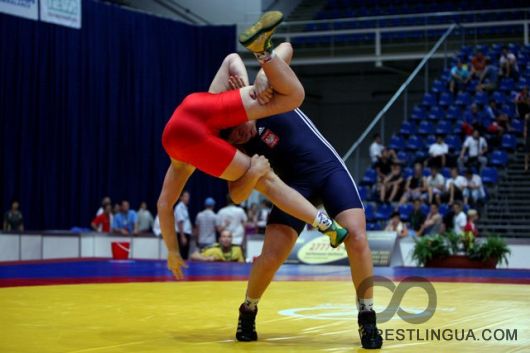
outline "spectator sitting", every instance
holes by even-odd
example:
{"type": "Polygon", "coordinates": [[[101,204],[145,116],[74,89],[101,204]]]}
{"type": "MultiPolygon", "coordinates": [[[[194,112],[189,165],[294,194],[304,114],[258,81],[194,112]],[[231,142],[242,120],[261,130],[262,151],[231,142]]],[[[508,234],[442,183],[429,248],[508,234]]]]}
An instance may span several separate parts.
{"type": "Polygon", "coordinates": [[[451,79],[449,88],[451,93],[455,96],[457,95],[458,91],[465,89],[471,77],[467,67],[460,59],[455,66],[451,70],[451,79]]]}
{"type": "Polygon", "coordinates": [[[24,231],[23,216],[19,209],[19,202],[15,200],[11,203],[11,208],[5,212],[4,217],[3,227],[3,231],[8,232],[20,232],[24,231]]]}
{"type": "Polygon", "coordinates": [[[390,156],[390,153],[388,149],[384,149],[379,159],[375,164],[374,167],[377,173],[379,183],[382,183],[386,177],[390,174],[393,162],[390,156]]]}
{"type": "Polygon", "coordinates": [[[378,161],[382,154],[382,153],[385,148],[383,144],[382,143],[381,137],[379,133],[376,133],[373,137],[373,141],[369,148],[369,153],[372,164],[374,164],[378,161]]]}
{"type": "Polygon", "coordinates": [[[227,197],[228,205],[218,211],[217,218],[217,226],[219,233],[226,229],[229,230],[232,235],[233,239],[233,243],[240,246],[244,243],[245,233],[245,228],[244,226],[248,219],[244,210],[240,207],[234,204],[230,197],[227,197]]]}
{"type": "Polygon", "coordinates": [[[102,200],[100,208],[97,210],[96,215],[97,216],[102,215],[100,214],[104,213],[105,207],[108,203],[109,204],[113,205],[112,204],[111,200],[109,196],[105,196],[102,200]]]}
{"type": "Polygon", "coordinates": [[[441,203],[441,195],[444,190],[445,183],[445,179],[441,173],[439,172],[439,168],[433,167],[431,170],[431,174],[425,180],[427,191],[427,198],[429,205],[435,201],[439,204],[441,203]]]}
{"type": "Polygon", "coordinates": [[[390,174],[385,177],[380,186],[380,202],[391,202],[399,200],[400,197],[403,190],[403,184],[404,182],[401,168],[401,164],[395,163],[391,165],[391,170],[390,174]]]}
{"type": "Polygon", "coordinates": [[[112,224],[112,231],[118,233],[125,234],[123,235],[131,234],[135,231],[136,217],[136,212],[129,209],[129,202],[125,200],[121,202],[120,212],[115,215],[112,224]]]}
{"type": "Polygon", "coordinates": [[[429,213],[427,216],[425,221],[418,232],[418,236],[440,234],[443,228],[443,219],[439,211],[438,205],[434,204],[431,204],[429,213]]]}
{"type": "Polygon", "coordinates": [[[462,234],[464,233],[464,229],[467,223],[467,218],[466,214],[462,211],[462,206],[459,202],[455,202],[453,205],[453,230],[456,234],[462,234]]]}
{"type": "Polygon", "coordinates": [[[464,229],[464,233],[469,233],[473,234],[474,237],[476,237],[480,234],[478,234],[478,230],[475,224],[475,223],[478,219],[478,213],[475,209],[471,209],[468,211],[467,218],[467,223],[464,229]]]}
{"type": "Polygon", "coordinates": [[[114,216],[119,213],[120,213],[121,209],[121,207],[119,203],[117,203],[113,206],[113,210],[112,212],[113,216],[114,216]]]}
{"type": "Polygon", "coordinates": [[[180,197],[179,201],[174,210],[174,215],[180,254],[183,259],[188,259],[189,253],[190,243],[193,230],[189,215],[188,208],[189,201],[190,199],[190,195],[188,191],[183,191],[180,197]]]}
{"type": "Polygon", "coordinates": [[[523,120],[528,116],[530,115],[530,98],[528,94],[528,87],[524,86],[522,90],[517,94],[514,100],[514,102],[516,105],[518,115],[519,119],[523,120]]]}
{"type": "Polygon", "coordinates": [[[494,143],[494,145],[499,146],[501,141],[502,135],[507,131],[512,129],[509,123],[509,119],[507,114],[502,112],[497,108],[497,104],[495,100],[490,100],[489,105],[484,109],[489,119],[487,130],[490,134],[492,134],[496,136],[494,143]]]}
{"type": "Polygon", "coordinates": [[[496,67],[492,65],[489,59],[486,59],[486,66],[482,74],[476,87],[476,91],[479,92],[484,91],[491,92],[496,89],[498,76],[498,71],[496,67]]]}
{"type": "Polygon", "coordinates": [[[197,238],[198,246],[201,249],[210,246],[216,242],[216,236],[217,216],[214,211],[215,203],[216,205],[214,198],[208,197],[204,203],[204,210],[198,213],[195,220],[195,224],[197,229],[197,233],[198,239],[197,238]]]}
{"type": "Polygon", "coordinates": [[[464,200],[465,204],[469,204],[469,199],[471,199],[474,204],[481,202],[485,199],[485,192],[483,186],[481,177],[478,175],[473,173],[471,169],[468,169],[465,174],[466,182],[466,187],[463,192],[464,196],[464,200]]]}
{"type": "Polygon", "coordinates": [[[441,135],[437,135],[436,142],[431,145],[429,149],[429,153],[430,157],[428,161],[429,167],[433,167],[442,168],[446,166],[447,158],[449,151],[448,145],[444,141],[444,137],[441,135]]]}
{"type": "Polygon", "coordinates": [[[385,231],[394,232],[401,238],[406,237],[408,234],[408,230],[406,224],[403,223],[400,218],[400,214],[397,212],[393,212],[395,213],[392,213],[391,217],[385,229],[385,231]]]}
{"type": "Polygon", "coordinates": [[[104,210],[104,212],[100,214],[93,219],[91,223],[91,226],[94,231],[99,232],[110,233],[111,229],[112,219],[112,207],[111,203],[106,203],[104,210]]]}
{"type": "Polygon", "coordinates": [[[509,51],[508,47],[503,47],[501,55],[499,60],[500,72],[501,76],[510,77],[517,81],[519,70],[516,56],[510,51],[509,51]]]}
{"type": "Polygon", "coordinates": [[[270,212],[271,212],[271,206],[267,200],[262,200],[260,206],[258,213],[257,219],[257,223],[258,233],[261,234],[265,234],[265,230],[270,212]]]}
{"type": "Polygon", "coordinates": [[[211,261],[234,262],[244,262],[244,259],[241,247],[232,244],[232,235],[229,230],[225,230],[221,232],[218,244],[215,244],[202,250],[194,252],[191,256],[191,260],[202,261],[211,261]]]}
{"type": "Polygon", "coordinates": [[[470,108],[470,109],[465,112],[463,116],[464,120],[464,123],[470,125],[474,130],[477,129],[481,129],[483,126],[484,121],[487,118],[486,113],[480,110],[478,105],[474,103],[473,103],[470,108]]]}
{"type": "Polygon", "coordinates": [[[136,233],[146,233],[150,232],[153,226],[153,217],[149,210],[148,211],[146,202],[141,202],[140,207],[137,213],[136,228],[136,233]]]}
{"type": "Polygon", "coordinates": [[[419,199],[415,199],[413,205],[413,210],[409,216],[410,229],[409,232],[411,236],[416,236],[419,232],[426,219],[426,217],[422,211],[421,209],[422,203],[423,202],[419,199]]]}
{"type": "Polygon", "coordinates": [[[408,177],[404,188],[404,192],[399,204],[403,204],[411,200],[416,200],[421,198],[423,192],[426,191],[424,181],[423,171],[423,167],[421,163],[415,163],[414,168],[414,172],[412,176],[408,177]]]}
{"type": "Polygon", "coordinates": [[[453,204],[455,200],[462,201],[464,200],[463,191],[467,187],[467,182],[465,178],[459,174],[458,168],[451,168],[451,178],[446,179],[444,199],[448,201],[449,204],[453,204]]]}
{"type": "Polygon", "coordinates": [[[488,146],[486,140],[480,136],[480,132],[478,130],[474,130],[472,136],[467,137],[462,147],[459,159],[459,167],[461,170],[465,169],[464,166],[471,167],[478,167],[479,164],[481,169],[486,166],[487,162],[486,154],[488,150],[488,146]]]}
{"type": "Polygon", "coordinates": [[[475,55],[473,57],[471,61],[471,77],[479,79],[481,76],[486,66],[486,59],[482,52],[481,51],[477,51],[475,55]]]}

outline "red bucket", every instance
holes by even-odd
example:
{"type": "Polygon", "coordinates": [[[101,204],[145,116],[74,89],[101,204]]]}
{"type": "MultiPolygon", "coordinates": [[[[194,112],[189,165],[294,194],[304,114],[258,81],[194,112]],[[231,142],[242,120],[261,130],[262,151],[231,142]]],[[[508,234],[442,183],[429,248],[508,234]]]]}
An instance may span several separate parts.
{"type": "Polygon", "coordinates": [[[130,242],[112,242],[111,244],[113,259],[118,260],[125,260],[129,258],[130,246],[130,242]]]}

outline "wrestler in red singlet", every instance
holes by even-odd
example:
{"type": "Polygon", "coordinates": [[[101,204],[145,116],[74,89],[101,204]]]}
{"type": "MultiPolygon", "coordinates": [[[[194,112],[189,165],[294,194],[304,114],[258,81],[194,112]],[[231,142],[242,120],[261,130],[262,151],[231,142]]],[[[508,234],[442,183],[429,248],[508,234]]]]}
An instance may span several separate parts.
{"type": "Polygon", "coordinates": [[[219,94],[203,93],[194,93],[187,96],[177,108],[166,125],[162,137],[162,143],[166,152],[172,159],[190,164],[202,171],[216,177],[220,176],[230,164],[236,153],[236,148],[218,137],[220,130],[240,125],[248,120],[242,101],[239,90],[231,90],[219,94]]]}

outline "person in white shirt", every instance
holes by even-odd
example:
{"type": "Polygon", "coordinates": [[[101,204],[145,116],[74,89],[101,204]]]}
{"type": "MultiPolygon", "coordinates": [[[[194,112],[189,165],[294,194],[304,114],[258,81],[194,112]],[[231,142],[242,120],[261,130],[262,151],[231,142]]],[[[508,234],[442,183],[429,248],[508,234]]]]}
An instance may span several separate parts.
{"type": "Polygon", "coordinates": [[[425,183],[427,190],[428,194],[427,195],[429,205],[433,203],[433,198],[437,199],[436,200],[437,204],[442,203],[440,198],[445,186],[445,179],[441,173],[439,173],[439,170],[437,167],[431,168],[431,174],[426,178],[425,183]]]}
{"type": "Polygon", "coordinates": [[[473,174],[472,170],[468,169],[465,174],[466,186],[463,192],[465,205],[469,203],[469,199],[471,198],[472,202],[476,203],[485,199],[485,191],[482,182],[481,178],[478,174],[473,174]]]}
{"type": "Polygon", "coordinates": [[[142,202],[138,211],[137,212],[136,229],[136,233],[143,233],[150,232],[152,227],[153,227],[153,219],[152,215],[148,209],[147,210],[147,206],[146,202],[142,202]]]}
{"type": "Polygon", "coordinates": [[[486,154],[488,150],[488,146],[486,140],[480,136],[480,132],[475,129],[472,136],[468,136],[465,141],[462,148],[459,159],[458,163],[461,170],[465,169],[465,166],[470,167],[474,166],[478,167],[477,164],[479,164],[481,169],[485,167],[487,163],[487,159],[486,154]]]}
{"type": "Polygon", "coordinates": [[[190,241],[192,233],[192,226],[189,215],[188,207],[190,196],[189,192],[184,191],[181,196],[177,205],[175,208],[174,213],[176,223],[178,242],[179,240],[179,248],[182,259],[187,259],[189,254],[190,241]]]}
{"type": "Polygon", "coordinates": [[[399,212],[393,212],[390,219],[387,224],[385,231],[392,232],[396,232],[399,238],[407,237],[408,233],[408,229],[406,225],[406,224],[401,221],[399,212]]]}
{"type": "Polygon", "coordinates": [[[430,158],[428,162],[429,167],[435,167],[441,168],[446,166],[447,155],[449,151],[448,145],[445,143],[442,135],[438,135],[435,143],[430,146],[429,151],[430,158]]]}
{"type": "Polygon", "coordinates": [[[509,77],[516,79],[518,78],[519,69],[516,56],[506,47],[503,47],[501,55],[499,60],[500,72],[502,76],[509,77]]]}
{"type": "Polygon", "coordinates": [[[211,245],[216,242],[216,238],[217,216],[214,211],[215,203],[216,205],[214,198],[208,197],[205,201],[204,205],[205,209],[197,214],[196,218],[195,223],[197,230],[197,240],[199,248],[202,249],[211,245]]]}
{"type": "Polygon", "coordinates": [[[245,228],[244,226],[247,221],[247,216],[244,210],[240,207],[234,204],[228,196],[228,204],[225,208],[220,209],[217,215],[217,223],[218,231],[221,232],[226,229],[227,229],[232,233],[233,237],[233,244],[238,245],[242,245],[244,242],[245,232],[245,228]]]}
{"type": "Polygon", "coordinates": [[[463,191],[467,186],[467,181],[464,176],[460,175],[457,168],[451,168],[451,177],[446,180],[445,186],[445,190],[444,199],[448,200],[448,203],[451,204],[456,200],[464,201],[463,191]]]}
{"type": "Polygon", "coordinates": [[[379,135],[378,133],[374,135],[374,140],[370,146],[369,149],[369,153],[372,164],[375,164],[378,160],[382,153],[382,152],[385,148],[383,144],[382,143],[380,133],[379,135]]]}
{"type": "Polygon", "coordinates": [[[460,234],[464,233],[464,229],[467,223],[467,217],[465,213],[464,213],[462,209],[462,205],[458,202],[457,202],[453,204],[453,211],[454,215],[453,220],[453,230],[456,234],[460,234]]]}

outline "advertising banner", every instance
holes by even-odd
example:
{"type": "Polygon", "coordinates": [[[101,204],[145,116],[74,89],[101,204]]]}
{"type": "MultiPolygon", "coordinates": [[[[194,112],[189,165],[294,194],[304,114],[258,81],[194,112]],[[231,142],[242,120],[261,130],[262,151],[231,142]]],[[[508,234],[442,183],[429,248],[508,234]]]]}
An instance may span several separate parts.
{"type": "Polygon", "coordinates": [[[38,4],[37,0],[0,0],[0,12],[12,15],[29,19],[38,20],[38,4]]]}
{"type": "Polygon", "coordinates": [[[40,18],[42,21],[66,26],[79,29],[81,26],[81,0],[40,0],[40,18]]]}

